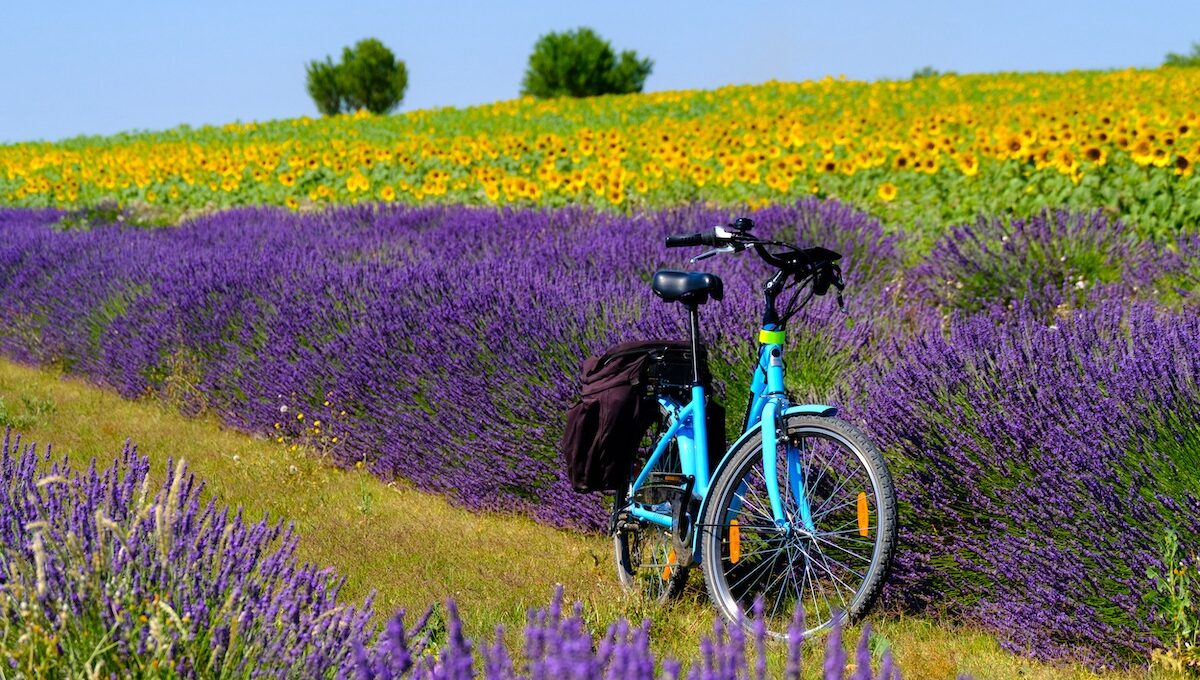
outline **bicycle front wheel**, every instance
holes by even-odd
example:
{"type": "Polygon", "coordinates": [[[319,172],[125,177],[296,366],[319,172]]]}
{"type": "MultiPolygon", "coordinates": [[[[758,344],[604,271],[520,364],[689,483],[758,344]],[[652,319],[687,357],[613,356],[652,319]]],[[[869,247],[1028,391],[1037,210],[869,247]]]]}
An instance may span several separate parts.
{"type": "Polygon", "coordinates": [[[896,542],[895,497],[891,479],[880,451],[860,430],[840,419],[797,414],[783,419],[775,457],[775,477],[785,521],[776,523],[769,495],[760,433],[755,433],[737,449],[710,489],[711,498],[702,521],[701,551],[706,584],[714,603],[726,618],[750,626],[756,600],[762,598],[762,618],[771,637],[785,638],[795,615],[803,615],[805,636],[830,627],[837,620],[855,622],[867,612],[883,586],[896,542]]]}

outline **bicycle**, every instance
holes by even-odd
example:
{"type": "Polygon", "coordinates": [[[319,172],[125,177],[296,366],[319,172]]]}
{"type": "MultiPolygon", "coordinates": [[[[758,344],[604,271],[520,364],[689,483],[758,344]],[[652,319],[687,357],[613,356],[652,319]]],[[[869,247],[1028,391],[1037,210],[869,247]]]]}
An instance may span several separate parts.
{"type": "Polygon", "coordinates": [[[724,296],[721,279],[709,273],[660,270],[653,275],[652,288],[664,301],[681,303],[688,311],[690,326],[690,388],[656,394],[660,414],[643,439],[627,485],[616,494],[611,522],[618,576],[625,587],[665,600],[681,592],[691,568],[702,564],[707,591],[723,617],[751,627],[755,600],[762,599],[761,617],[771,637],[785,638],[795,615],[803,615],[806,636],[830,627],[837,620],[856,622],[869,610],[886,580],[896,542],[896,503],[891,478],[881,452],[860,429],[838,418],[836,408],[819,404],[793,404],[785,393],[785,324],[814,298],[836,287],[839,306],[845,286],[836,253],[821,247],[805,248],[752,236],[753,220],[741,218],[706,233],[666,238],[667,247],[710,246],[693,263],[720,253],[736,253],[751,249],[776,270],[763,287],[765,302],[757,361],[740,435],[713,466],[708,456],[709,407],[699,327],[699,306],[724,296]],[[793,293],[779,312],[776,303],[790,287],[793,293]]]}

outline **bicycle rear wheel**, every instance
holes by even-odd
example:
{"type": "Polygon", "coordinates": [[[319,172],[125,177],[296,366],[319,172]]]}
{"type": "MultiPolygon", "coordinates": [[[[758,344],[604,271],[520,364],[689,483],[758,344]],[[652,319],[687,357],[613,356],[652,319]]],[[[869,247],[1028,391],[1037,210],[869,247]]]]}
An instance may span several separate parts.
{"type": "Polygon", "coordinates": [[[879,449],[856,427],[835,418],[799,415],[784,418],[776,452],[776,477],[785,518],[784,526],[776,526],[768,494],[761,437],[757,432],[731,454],[732,458],[713,483],[702,523],[701,550],[705,579],[711,598],[724,616],[749,627],[755,601],[761,597],[766,628],[773,637],[784,639],[797,609],[803,617],[806,636],[830,627],[836,619],[856,621],[867,612],[883,586],[896,542],[895,496],[890,476],[879,449]],[[798,498],[802,488],[813,528],[807,528],[798,498]]]}
{"type": "MultiPolygon", "coordinates": [[[[669,529],[650,523],[627,518],[619,522],[613,537],[617,575],[622,585],[627,591],[641,593],[654,600],[664,601],[676,596],[684,589],[691,567],[681,566],[675,554],[669,529]]],[[[643,436],[630,475],[631,483],[644,467],[662,435],[671,426],[666,410],[660,408],[660,415],[643,436]]],[[[651,472],[682,472],[677,443],[673,439],[651,472]]],[[[629,497],[627,489],[617,497],[618,508],[629,497]]],[[[669,514],[669,508],[658,508],[669,514]]]]}

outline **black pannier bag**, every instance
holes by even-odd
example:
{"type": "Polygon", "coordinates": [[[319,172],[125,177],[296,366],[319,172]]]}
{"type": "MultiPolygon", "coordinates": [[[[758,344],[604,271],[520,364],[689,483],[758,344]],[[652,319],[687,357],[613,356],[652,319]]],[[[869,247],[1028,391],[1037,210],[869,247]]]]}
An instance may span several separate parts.
{"type": "MultiPolygon", "coordinates": [[[[660,413],[654,397],[659,394],[671,394],[686,402],[692,381],[691,349],[687,341],[627,341],[615,346],[598,356],[591,357],[582,364],[580,399],[568,411],[562,446],[570,482],[577,492],[613,492],[628,483],[627,476],[643,435],[660,413]]],[[[724,452],[724,409],[710,398],[706,411],[710,445],[709,458],[713,465],[724,452]]],[[[700,374],[706,389],[710,383],[705,351],[701,348],[700,374]]]]}

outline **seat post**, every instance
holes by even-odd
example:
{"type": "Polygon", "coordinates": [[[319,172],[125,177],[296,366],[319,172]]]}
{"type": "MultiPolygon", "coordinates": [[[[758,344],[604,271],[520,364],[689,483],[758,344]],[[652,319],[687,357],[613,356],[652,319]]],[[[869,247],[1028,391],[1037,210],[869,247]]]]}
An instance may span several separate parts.
{"type": "Polygon", "coordinates": [[[699,340],[698,305],[694,304],[687,305],[689,315],[690,327],[690,340],[692,356],[693,385],[701,385],[701,377],[699,371],[699,340]]]}

